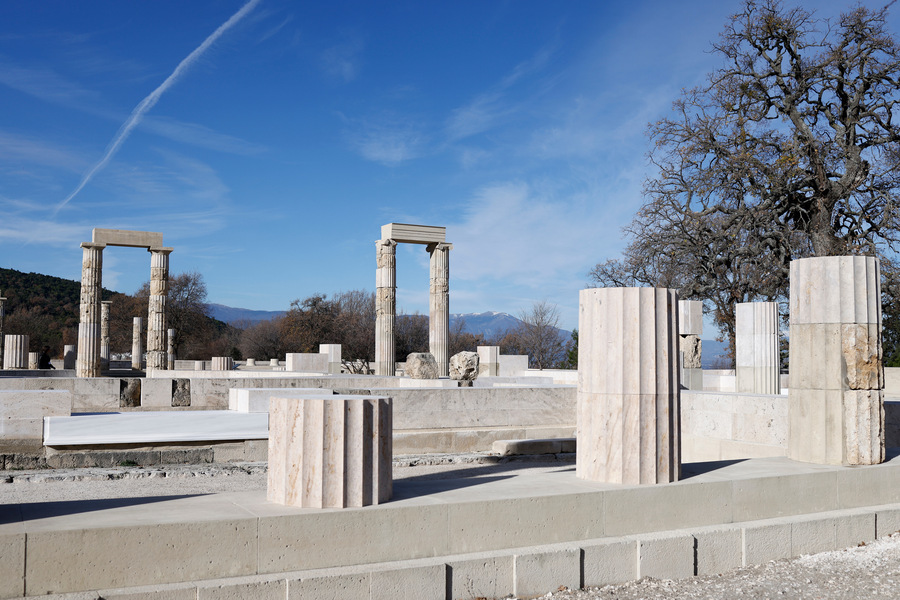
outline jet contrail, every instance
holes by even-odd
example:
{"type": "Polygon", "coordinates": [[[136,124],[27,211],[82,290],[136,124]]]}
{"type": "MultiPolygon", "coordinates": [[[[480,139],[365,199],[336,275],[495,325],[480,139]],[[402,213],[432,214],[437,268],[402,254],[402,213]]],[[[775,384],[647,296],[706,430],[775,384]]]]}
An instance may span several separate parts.
{"type": "Polygon", "coordinates": [[[54,210],[54,215],[67,204],[89,183],[96,173],[106,166],[132,131],[140,122],[142,118],[157,102],[163,93],[168,90],[189,67],[214,43],[228,30],[245,17],[262,0],[249,0],[245,5],[209,36],[193,51],[186,58],[182,60],[168,78],[139,103],[108,145],[104,155],[82,178],[79,184],[54,210]]]}

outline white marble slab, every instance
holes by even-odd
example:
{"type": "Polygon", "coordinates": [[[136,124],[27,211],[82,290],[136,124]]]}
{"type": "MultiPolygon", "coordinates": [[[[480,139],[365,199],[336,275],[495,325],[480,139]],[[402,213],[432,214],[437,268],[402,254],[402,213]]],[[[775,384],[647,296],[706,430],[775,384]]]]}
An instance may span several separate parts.
{"type": "Polygon", "coordinates": [[[43,445],[48,446],[141,443],[157,443],[191,441],[214,441],[260,439],[268,439],[268,413],[242,413],[230,411],[155,411],[147,412],[89,414],[60,417],[48,417],[44,419],[43,445]]]}

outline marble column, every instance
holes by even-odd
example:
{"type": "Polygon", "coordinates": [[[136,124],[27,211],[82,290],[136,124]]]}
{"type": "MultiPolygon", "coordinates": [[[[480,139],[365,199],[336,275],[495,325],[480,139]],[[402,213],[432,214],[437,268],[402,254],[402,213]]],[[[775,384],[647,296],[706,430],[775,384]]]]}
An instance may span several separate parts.
{"type": "Polygon", "coordinates": [[[4,335],[4,341],[5,351],[3,369],[26,369],[28,366],[28,351],[30,339],[28,335],[4,335]]]}
{"type": "Polygon", "coordinates": [[[168,344],[168,355],[167,366],[168,370],[175,370],[174,362],[175,364],[175,349],[174,345],[175,337],[175,329],[170,328],[167,330],[168,344]]]}
{"type": "Polygon", "coordinates": [[[102,253],[105,245],[86,242],[81,244],[83,251],[82,275],[80,299],[80,319],[78,333],[76,372],[76,377],[99,377],[101,373],[100,349],[101,333],[101,305],[102,253]]]}
{"type": "Polygon", "coordinates": [[[678,304],[679,314],[679,335],[682,375],[682,384],[686,389],[703,391],[702,355],[702,343],[701,339],[703,327],[702,301],[679,300],[678,304]]]}
{"type": "Polygon", "coordinates": [[[780,361],[778,323],[778,308],[775,302],[736,303],[735,343],[736,365],[736,391],[740,393],[767,394],[780,394],[780,361]]]}
{"type": "Polygon", "coordinates": [[[234,361],[232,357],[212,357],[211,362],[211,370],[216,371],[229,371],[234,370],[234,361]]]}
{"type": "Polygon", "coordinates": [[[101,369],[108,369],[110,358],[110,339],[109,322],[111,301],[101,301],[101,322],[100,345],[100,355],[101,369]]]}
{"type": "Polygon", "coordinates": [[[76,366],[76,362],[77,350],[75,345],[65,345],[64,348],[63,364],[63,368],[67,370],[74,370],[76,366]]]}
{"type": "Polygon", "coordinates": [[[141,370],[142,366],[143,348],[142,340],[143,326],[143,319],[140,317],[133,317],[132,360],[132,370],[141,370]]]}
{"type": "Polygon", "coordinates": [[[677,481],[680,475],[680,390],[678,356],[678,325],[677,292],[662,288],[596,288],[581,290],[579,302],[579,357],[577,401],[577,439],[576,476],[598,482],[625,484],[649,484],[677,481]]]}
{"type": "Polygon", "coordinates": [[[0,297],[0,369],[5,368],[3,367],[4,361],[4,348],[5,344],[4,342],[3,323],[5,315],[5,304],[6,298],[1,296],[0,297]]]}
{"type": "Polygon", "coordinates": [[[166,313],[168,286],[169,255],[173,249],[169,248],[151,248],[151,274],[147,332],[147,352],[146,369],[148,373],[158,370],[165,370],[167,366],[166,313]]]}
{"type": "Polygon", "coordinates": [[[28,370],[39,370],[40,353],[38,352],[28,352],[28,370]]]}
{"type": "Polygon", "coordinates": [[[446,243],[434,243],[427,246],[430,257],[430,289],[429,312],[429,348],[438,366],[438,376],[443,377],[449,377],[450,342],[449,335],[449,254],[453,244],[446,243]]]}
{"type": "Polygon", "coordinates": [[[301,399],[271,397],[269,412],[269,440],[267,498],[270,502],[300,507],[321,508],[359,507],[384,503],[392,497],[392,399],[382,397],[335,395],[301,399]]]}
{"type": "Polygon", "coordinates": [[[790,267],[790,367],[788,457],[798,461],[838,465],[861,465],[882,463],[885,457],[885,436],[883,398],[884,379],[882,361],[881,327],[880,264],[874,257],[848,256],[844,257],[816,257],[792,261],[790,267]]]}
{"type": "Polygon", "coordinates": [[[390,239],[376,241],[377,268],[376,275],[376,320],[375,349],[376,375],[383,376],[395,376],[395,351],[394,328],[396,317],[396,250],[397,242],[390,239]]]}

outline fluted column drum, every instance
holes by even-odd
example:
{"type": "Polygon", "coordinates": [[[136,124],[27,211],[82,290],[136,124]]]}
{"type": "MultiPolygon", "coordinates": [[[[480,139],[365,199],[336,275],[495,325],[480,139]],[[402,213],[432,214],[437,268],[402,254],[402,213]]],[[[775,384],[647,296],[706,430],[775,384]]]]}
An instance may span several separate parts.
{"type": "Polygon", "coordinates": [[[753,302],[736,304],[735,342],[736,376],[736,391],[740,393],[767,394],[780,394],[779,376],[780,372],[780,359],[778,326],[778,308],[776,302],[753,302]]]}
{"type": "Polygon", "coordinates": [[[884,461],[884,442],[883,375],[881,333],[880,264],[874,257],[851,256],[847,257],[816,257],[792,261],[790,267],[790,367],[788,456],[793,459],[813,463],[844,465],[876,464],[884,461]]]}
{"type": "Polygon", "coordinates": [[[40,356],[40,352],[28,352],[28,370],[38,370],[39,368],[40,356]]]}
{"type": "Polygon", "coordinates": [[[270,401],[267,499],[272,502],[300,507],[323,508],[358,507],[384,503],[392,497],[392,399],[380,397],[338,395],[305,399],[272,397],[270,401]]]}
{"type": "Polygon", "coordinates": [[[680,389],[678,355],[678,329],[677,294],[674,290],[658,288],[599,288],[580,291],[576,475],[581,478],[602,482],[628,484],[649,484],[677,481],[680,475],[680,389]]]}
{"type": "Polygon", "coordinates": [[[28,335],[4,335],[4,358],[3,369],[24,369],[28,368],[28,351],[30,340],[28,335]]]}
{"type": "Polygon", "coordinates": [[[394,328],[396,317],[396,250],[397,242],[390,239],[376,240],[376,256],[377,260],[376,281],[376,320],[375,349],[376,375],[383,376],[395,376],[395,351],[394,328]]]}
{"type": "Polygon", "coordinates": [[[234,361],[232,357],[212,357],[211,362],[211,370],[216,371],[229,371],[234,369],[234,361]]]}
{"type": "Polygon", "coordinates": [[[430,256],[430,291],[429,314],[429,348],[437,363],[439,376],[445,377],[449,376],[450,345],[449,334],[449,253],[452,248],[452,244],[442,243],[427,245],[430,256]]]}
{"type": "Polygon", "coordinates": [[[101,329],[101,302],[102,268],[102,253],[104,244],[81,243],[83,251],[82,275],[80,299],[80,319],[78,333],[76,372],[76,377],[99,377],[101,373],[100,353],[101,329]]]}
{"type": "Polygon", "coordinates": [[[168,284],[169,256],[171,249],[164,248],[162,249],[150,249],[151,257],[151,274],[147,332],[147,361],[146,368],[149,373],[155,370],[165,370],[167,366],[166,311],[168,284]]]}

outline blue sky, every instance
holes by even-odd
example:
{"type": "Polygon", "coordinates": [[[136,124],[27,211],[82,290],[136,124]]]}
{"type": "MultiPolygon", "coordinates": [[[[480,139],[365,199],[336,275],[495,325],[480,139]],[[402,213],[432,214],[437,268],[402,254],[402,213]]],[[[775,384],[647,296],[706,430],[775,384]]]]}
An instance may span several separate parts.
{"type": "MultiPolygon", "coordinates": [[[[293,299],[351,289],[374,289],[376,241],[385,222],[446,225],[451,251],[451,312],[519,311],[542,299],[558,304],[563,328],[577,327],[577,297],[593,264],[618,255],[624,244],[620,231],[640,205],[642,180],[649,175],[645,124],[665,114],[681,89],[701,84],[719,60],[707,51],[739,1],[611,1],[295,2],[272,0],[31,2],[6,0],[0,12],[0,266],[80,280],[81,242],[90,240],[93,227],[159,231],[173,248],[171,272],[200,271],[207,282],[208,301],[250,309],[285,310],[293,299]]],[[[406,312],[428,311],[428,257],[422,245],[398,247],[398,306],[406,312]]],[[[103,286],[131,294],[149,277],[149,255],[140,249],[110,248],[104,251],[103,286]]],[[[834,16],[846,3],[816,2],[820,16],[834,16]]]]}

